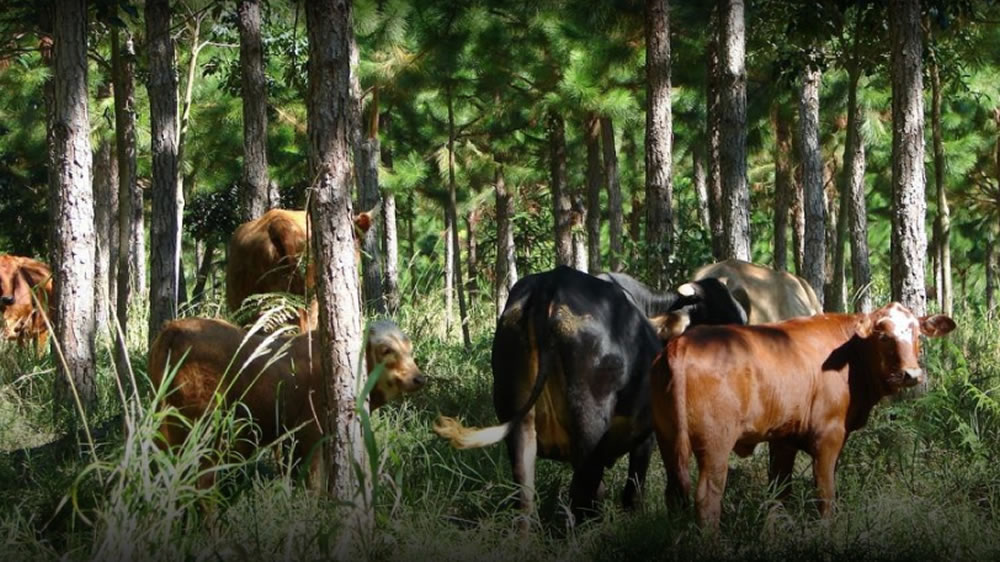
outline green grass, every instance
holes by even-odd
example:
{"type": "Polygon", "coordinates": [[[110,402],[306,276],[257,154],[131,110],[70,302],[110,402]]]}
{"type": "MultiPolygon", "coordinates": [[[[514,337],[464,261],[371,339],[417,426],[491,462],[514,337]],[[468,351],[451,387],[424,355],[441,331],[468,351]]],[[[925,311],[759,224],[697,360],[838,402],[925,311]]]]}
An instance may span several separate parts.
{"type": "MultiPolygon", "coordinates": [[[[445,339],[440,295],[430,292],[398,314],[397,321],[414,339],[416,359],[432,382],[419,394],[378,411],[371,419],[378,444],[377,536],[367,556],[380,560],[437,559],[441,560],[826,559],[991,559],[1000,554],[1000,398],[1000,323],[985,320],[979,310],[959,310],[959,329],[944,340],[926,342],[925,363],[934,382],[925,395],[880,403],[866,428],[850,436],[837,472],[838,503],[833,519],[818,520],[808,458],[800,455],[790,497],[782,507],[768,489],[765,447],[746,459],[732,458],[720,535],[704,535],[693,523],[693,513],[668,513],[663,504],[663,467],[654,452],[643,508],[638,513],[623,513],[618,502],[625,479],[625,458],[606,474],[602,516],[572,529],[567,524],[569,466],[544,460],[538,462],[539,522],[526,538],[517,531],[514,488],[504,446],[457,452],[429,431],[437,414],[458,415],[472,424],[493,422],[489,357],[494,311],[485,303],[474,306],[472,351],[463,349],[455,325],[452,338],[445,339]]],[[[211,451],[217,435],[233,431],[233,417],[221,411],[183,451],[169,455],[151,444],[162,414],[152,409],[153,394],[146,384],[141,402],[127,402],[131,426],[123,431],[113,369],[104,350],[98,363],[101,397],[91,425],[97,428],[97,462],[73,435],[65,437],[66,420],[52,417],[52,364],[17,348],[3,347],[0,351],[0,538],[12,559],[297,559],[329,559],[338,527],[338,507],[331,499],[307,492],[297,472],[275,461],[267,449],[222,471],[216,489],[196,490],[199,460],[211,451]]],[[[145,334],[130,334],[137,377],[145,378],[145,334]]]]}

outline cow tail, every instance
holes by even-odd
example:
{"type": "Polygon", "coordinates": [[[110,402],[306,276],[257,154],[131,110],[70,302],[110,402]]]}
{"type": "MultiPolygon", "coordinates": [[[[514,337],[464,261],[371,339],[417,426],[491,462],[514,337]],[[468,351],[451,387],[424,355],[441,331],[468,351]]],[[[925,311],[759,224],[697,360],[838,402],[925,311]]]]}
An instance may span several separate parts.
{"type": "Polygon", "coordinates": [[[690,488],[689,460],[691,456],[691,449],[686,402],[687,395],[686,390],[686,376],[678,376],[667,357],[673,354],[674,345],[669,345],[663,359],[668,378],[669,398],[672,402],[673,423],[675,428],[674,450],[672,454],[674,465],[674,470],[682,489],[686,490],[690,488]]]}
{"type": "MultiPolygon", "coordinates": [[[[515,426],[531,411],[542,392],[549,372],[548,363],[551,352],[549,348],[548,312],[546,307],[536,307],[529,301],[525,307],[532,312],[530,330],[535,334],[529,334],[529,341],[534,338],[538,346],[533,352],[536,356],[529,360],[530,368],[533,372],[529,375],[536,380],[526,403],[505,423],[483,428],[467,428],[454,418],[440,415],[434,424],[433,429],[438,436],[450,440],[453,447],[460,449],[478,448],[494,444],[504,439],[515,426]]],[[[549,302],[548,298],[541,302],[549,302]]]]}

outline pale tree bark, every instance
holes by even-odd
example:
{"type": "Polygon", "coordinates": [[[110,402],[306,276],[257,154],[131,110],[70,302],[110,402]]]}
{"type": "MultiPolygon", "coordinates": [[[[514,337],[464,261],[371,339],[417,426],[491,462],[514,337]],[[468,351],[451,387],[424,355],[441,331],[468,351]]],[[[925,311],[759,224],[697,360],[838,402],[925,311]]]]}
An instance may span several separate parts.
{"type": "MultiPolygon", "coordinates": [[[[112,312],[115,308],[116,288],[116,270],[118,251],[118,215],[117,162],[114,149],[114,139],[110,134],[101,138],[94,156],[93,171],[94,206],[96,245],[94,281],[95,289],[95,317],[97,333],[102,337],[111,337],[110,342],[114,340],[115,332],[109,330],[112,312]]],[[[105,101],[112,96],[111,76],[98,87],[97,96],[100,101],[105,101]]]]}
{"type": "Polygon", "coordinates": [[[164,323],[177,316],[181,244],[181,228],[180,215],[182,208],[183,194],[179,188],[178,168],[177,85],[173,64],[174,48],[170,32],[170,9],[168,0],[147,0],[145,12],[147,41],[149,53],[149,77],[147,87],[150,104],[152,169],[152,204],[150,238],[150,311],[148,337],[150,344],[164,323]]]}
{"type": "Polygon", "coordinates": [[[267,81],[261,41],[261,21],[260,0],[240,0],[238,4],[238,23],[240,38],[240,60],[242,95],[244,161],[243,166],[241,208],[243,221],[249,221],[263,214],[270,205],[267,148],[267,81]]]}
{"type": "Polygon", "coordinates": [[[452,231],[455,227],[450,214],[446,208],[445,213],[445,269],[444,273],[445,287],[445,334],[446,338],[451,338],[452,334],[454,291],[454,265],[455,261],[454,254],[454,239],[452,236],[452,231]]]}
{"type": "Polygon", "coordinates": [[[802,276],[812,287],[822,305],[825,295],[824,288],[826,249],[825,238],[826,218],[824,198],[823,173],[819,139],[819,93],[821,82],[821,70],[807,65],[802,71],[799,94],[799,152],[802,171],[803,199],[805,215],[804,248],[802,270],[802,276]]]}
{"type": "Polygon", "coordinates": [[[939,304],[941,312],[949,316],[953,315],[953,300],[950,243],[950,212],[945,185],[945,171],[946,165],[941,126],[941,109],[942,97],[940,76],[937,61],[932,59],[930,74],[932,85],[932,127],[937,211],[934,224],[934,231],[939,259],[937,274],[939,279],[938,290],[940,295],[939,304]]]}
{"type": "MultiPolygon", "coordinates": [[[[353,212],[351,198],[351,110],[356,101],[351,93],[351,42],[353,37],[351,2],[346,0],[314,0],[305,4],[309,48],[307,105],[310,167],[316,180],[310,207],[319,310],[320,360],[325,381],[326,411],[318,413],[329,438],[324,441],[326,480],[330,494],[347,508],[335,545],[335,559],[355,559],[372,538],[374,519],[371,497],[372,474],[358,410],[355,406],[357,390],[360,386],[361,319],[354,242],[353,212]]],[[[320,470],[314,470],[314,478],[320,478],[320,470]]]]}
{"type": "Polygon", "coordinates": [[[87,70],[87,9],[85,0],[68,0],[55,3],[53,32],[54,52],[53,62],[54,104],[50,137],[54,143],[50,165],[53,236],[54,245],[52,249],[53,301],[50,306],[58,351],[54,353],[54,361],[61,373],[56,379],[56,390],[62,404],[72,403],[67,385],[71,381],[84,407],[88,408],[96,402],[94,287],[95,240],[94,233],[94,199],[91,178],[92,159],[88,107],[87,70]]]}
{"type": "MultiPolygon", "coordinates": [[[[372,224],[361,240],[362,262],[362,294],[365,308],[377,314],[385,313],[382,283],[382,260],[379,246],[381,229],[378,220],[373,220],[372,224]]],[[[361,157],[355,159],[355,168],[359,193],[359,204],[363,211],[371,211],[379,205],[378,166],[380,150],[380,143],[377,136],[369,136],[362,140],[355,154],[361,157]]],[[[373,133],[377,135],[377,130],[373,133]]]]}
{"type": "Polygon", "coordinates": [[[774,240],[773,244],[774,252],[773,265],[776,270],[783,271],[788,270],[788,225],[792,200],[792,178],[791,161],[792,143],[791,122],[777,104],[772,107],[772,123],[775,133],[774,159],[775,165],[774,177],[775,183],[774,240]]]}
{"type": "Polygon", "coordinates": [[[600,121],[596,114],[590,113],[584,123],[584,140],[587,155],[586,182],[587,188],[586,192],[587,208],[586,222],[588,261],[588,268],[591,274],[595,274],[602,271],[601,248],[600,240],[601,222],[600,194],[603,182],[603,169],[601,161],[600,144],[600,121]]]}
{"type": "Polygon", "coordinates": [[[479,275],[478,252],[477,235],[478,237],[478,227],[480,220],[480,208],[474,208],[466,213],[465,221],[466,225],[467,267],[466,288],[468,297],[470,302],[474,302],[476,293],[478,288],[477,280],[479,275]]]}
{"type": "Polygon", "coordinates": [[[142,191],[137,181],[137,161],[135,83],[135,52],[131,33],[125,30],[124,42],[119,40],[119,30],[113,29],[111,33],[112,63],[114,80],[115,128],[117,167],[118,211],[118,228],[119,234],[116,311],[120,331],[115,356],[117,375],[124,379],[128,370],[127,338],[129,309],[134,307],[134,302],[144,302],[146,298],[145,271],[145,235],[142,191]]]}
{"type": "Polygon", "coordinates": [[[717,261],[725,257],[725,224],[722,207],[723,203],[720,155],[721,145],[721,107],[718,35],[718,4],[713,5],[712,18],[709,28],[710,38],[707,59],[706,108],[706,125],[708,168],[707,188],[713,256],[717,261]]]}
{"type": "Polygon", "coordinates": [[[704,160],[704,156],[700,150],[696,148],[691,150],[692,158],[693,180],[696,194],[698,209],[698,215],[700,224],[708,231],[710,228],[711,223],[709,207],[709,200],[707,178],[707,174],[704,160]]]}
{"type": "Polygon", "coordinates": [[[457,212],[457,186],[455,172],[455,123],[453,94],[449,83],[447,90],[448,116],[448,184],[449,198],[447,208],[448,220],[449,218],[453,262],[452,271],[458,301],[462,336],[464,345],[467,350],[471,347],[471,339],[469,329],[464,287],[461,281],[461,247],[459,243],[457,212]]]}
{"type": "Polygon", "coordinates": [[[581,189],[572,194],[571,232],[573,253],[573,260],[571,265],[576,269],[583,272],[588,272],[589,263],[586,232],[584,226],[586,221],[587,211],[584,202],[584,197],[581,189]]]}
{"type": "Polygon", "coordinates": [[[750,200],[746,176],[747,172],[746,141],[747,128],[746,115],[745,25],[744,0],[720,0],[719,68],[720,72],[720,166],[722,183],[725,257],[750,261],[750,200]]]}
{"type": "Polygon", "coordinates": [[[510,290],[517,281],[516,260],[511,219],[514,212],[514,203],[512,194],[508,191],[505,181],[502,164],[497,161],[494,185],[496,202],[497,242],[495,269],[495,294],[496,316],[499,317],[503,311],[510,290]]]}
{"type": "Polygon", "coordinates": [[[672,249],[672,238],[674,227],[673,207],[672,166],[671,56],[670,41],[669,0],[646,0],[645,6],[646,64],[646,89],[647,97],[646,122],[645,164],[647,219],[647,244],[648,268],[655,287],[664,288],[668,281],[667,266],[672,249]]]}
{"type": "MultiPolygon", "coordinates": [[[[630,208],[628,216],[628,233],[631,251],[631,260],[636,263],[640,263],[645,259],[645,255],[638,243],[641,239],[641,229],[642,219],[645,214],[645,208],[642,197],[646,186],[633,182],[628,187],[630,198],[630,208]]],[[[637,161],[636,154],[637,150],[632,135],[626,132],[622,137],[622,146],[625,157],[625,162],[635,170],[637,161]]],[[[638,173],[631,176],[636,177],[638,173]]]]}
{"type": "Polygon", "coordinates": [[[571,231],[572,225],[572,202],[567,183],[566,156],[565,125],[564,120],[559,113],[551,112],[548,117],[548,139],[549,147],[551,192],[553,201],[556,265],[573,265],[574,261],[573,238],[571,231]]]}
{"type": "MultiPolygon", "coordinates": [[[[844,152],[844,170],[846,198],[849,206],[848,218],[850,223],[850,239],[854,302],[854,311],[859,312],[868,312],[872,310],[871,290],[869,286],[871,279],[868,244],[867,212],[864,177],[866,164],[865,146],[862,131],[865,121],[864,109],[858,101],[858,89],[861,72],[859,63],[856,56],[849,73],[848,113],[847,136],[844,152]]],[[[857,51],[857,40],[855,40],[855,54],[857,51]]]]}
{"type": "Polygon", "coordinates": [[[802,176],[802,167],[801,163],[793,175],[792,194],[792,227],[793,261],[795,272],[799,277],[804,275],[803,267],[805,244],[805,205],[803,185],[801,178],[802,176]]]}
{"type": "Polygon", "coordinates": [[[602,117],[600,123],[602,146],[608,195],[610,254],[610,271],[618,271],[622,269],[624,257],[624,247],[623,242],[624,224],[623,205],[613,124],[612,120],[607,117],[602,117]]]}
{"type": "Polygon", "coordinates": [[[835,233],[835,244],[833,262],[833,275],[831,289],[831,297],[830,310],[837,312],[847,312],[846,293],[846,251],[850,201],[849,192],[841,186],[835,233]]]}
{"type": "MultiPolygon", "coordinates": [[[[385,272],[383,287],[385,305],[388,314],[394,315],[398,312],[400,304],[398,262],[398,243],[396,201],[395,195],[388,187],[383,187],[382,196],[383,252],[385,256],[384,268],[385,272]]],[[[383,112],[382,117],[382,129],[386,139],[381,148],[381,157],[383,165],[388,169],[393,169],[392,153],[388,140],[388,129],[392,123],[389,112],[383,112]]]]}
{"type": "Polygon", "coordinates": [[[892,148],[892,215],[891,257],[892,298],[911,309],[916,315],[924,315],[926,308],[925,281],[926,237],[924,220],[926,213],[924,163],[922,55],[922,38],[920,24],[920,0],[890,0],[889,7],[891,58],[893,143],[892,148]]]}

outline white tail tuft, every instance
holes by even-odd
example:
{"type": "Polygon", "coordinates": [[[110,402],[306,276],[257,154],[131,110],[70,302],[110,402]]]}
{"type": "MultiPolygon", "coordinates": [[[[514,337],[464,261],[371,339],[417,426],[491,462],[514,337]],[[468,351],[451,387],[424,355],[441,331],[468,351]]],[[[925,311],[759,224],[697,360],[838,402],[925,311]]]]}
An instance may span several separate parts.
{"type": "Polygon", "coordinates": [[[510,428],[510,422],[499,425],[482,428],[466,428],[456,419],[440,415],[434,424],[433,429],[438,436],[450,440],[453,447],[460,449],[478,448],[494,444],[505,438],[510,428]]]}

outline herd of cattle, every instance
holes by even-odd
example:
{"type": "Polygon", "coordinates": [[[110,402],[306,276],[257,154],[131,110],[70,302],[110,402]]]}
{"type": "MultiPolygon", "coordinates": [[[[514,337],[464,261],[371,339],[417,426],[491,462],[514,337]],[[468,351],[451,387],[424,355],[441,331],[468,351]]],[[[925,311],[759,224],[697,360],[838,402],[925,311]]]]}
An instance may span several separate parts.
{"type": "MultiPolygon", "coordinates": [[[[694,505],[700,525],[718,527],[730,451],[747,457],[761,441],[769,444],[769,479],[785,493],[798,450],[811,456],[822,516],[829,515],[834,495],[834,469],[848,434],[864,426],[872,409],[882,398],[923,381],[919,336],[938,337],[953,331],[955,323],[945,315],[919,317],[895,302],[867,314],[824,314],[809,284],[794,275],[731,259],[697,269],[689,282],[660,295],[625,273],[586,274],[565,266],[524,277],[514,285],[497,324],[492,346],[493,398],[499,425],[474,429],[444,415],[434,422],[434,431],[458,448],[477,448],[505,440],[523,512],[534,512],[536,457],[571,463],[570,503],[577,519],[592,513],[602,488],[603,472],[628,453],[628,476],[622,499],[626,509],[639,503],[655,439],[667,474],[667,502],[684,506],[690,498],[689,461],[693,453],[699,469],[694,505]]],[[[323,434],[316,412],[325,411],[315,329],[316,305],[313,301],[298,317],[299,335],[272,338],[217,319],[187,318],[167,323],[149,350],[148,372],[154,385],[168,384],[164,406],[177,410],[161,426],[164,447],[182,445],[191,425],[178,418],[198,419],[222,402],[245,404],[238,411],[255,422],[257,444],[269,443],[291,430],[296,430],[295,459],[306,459],[323,434]]],[[[279,291],[302,294],[314,284],[313,269],[304,263],[309,228],[303,211],[274,210],[237,228],[230,242],[227,269],[227,305],[235,311],[249,295],[279,291]]],[[[41,353],[45,344],[47,303],[53,285],[48,268],[33,259],[0,255],[0,307],[7,339],[34,342],[41,353]]],[[[368,398],[371,410],[425,386],[426,380],[413,358],[411,341],[391,320],[370,323],[364,351],[369,374],[380,363],[385,369],[368,398]]],[[[371,218],[364,212],[354,220],[359,231],[367,230],[371,218]]],[[[240,439],[237,450],[249,454],[251,441],[240,439]]]]}

